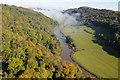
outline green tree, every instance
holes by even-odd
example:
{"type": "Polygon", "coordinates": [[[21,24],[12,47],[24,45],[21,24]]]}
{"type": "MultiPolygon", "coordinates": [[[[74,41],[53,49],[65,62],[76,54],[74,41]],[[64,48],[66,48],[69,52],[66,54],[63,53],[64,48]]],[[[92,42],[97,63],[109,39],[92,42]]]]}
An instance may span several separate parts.
{"type": "Polygon", "coordinates": [[[24,70],[25,69],[23,65],[24,64],[22,60],[18,58],[12,58],[8,60],[8,69],[11,74],[15,74],[21,70],[24,70]]]}

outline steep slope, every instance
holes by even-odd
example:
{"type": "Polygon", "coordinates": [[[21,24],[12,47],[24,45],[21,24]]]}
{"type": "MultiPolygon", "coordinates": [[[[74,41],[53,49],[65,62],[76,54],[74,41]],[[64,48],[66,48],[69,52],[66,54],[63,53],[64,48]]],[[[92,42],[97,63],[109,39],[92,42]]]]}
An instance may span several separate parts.
{"type": "Polygon", "coordinates": [[[65,62],[61,62],[59,57],[58,54],[60,54],[61,49],[61,45],[59,41],[55,36],[52,31],[52,30],[58,23],[40,13],[33,11],[33,10],[20,7],[4,5],[2,5],[2,20],[3,24],[2,29],[2,66],[3,78],[47,78],[63,78],[68,77],[72,78],[75,77],[76,73],[76,69],[74,65],[70,63],[65,62]]]}

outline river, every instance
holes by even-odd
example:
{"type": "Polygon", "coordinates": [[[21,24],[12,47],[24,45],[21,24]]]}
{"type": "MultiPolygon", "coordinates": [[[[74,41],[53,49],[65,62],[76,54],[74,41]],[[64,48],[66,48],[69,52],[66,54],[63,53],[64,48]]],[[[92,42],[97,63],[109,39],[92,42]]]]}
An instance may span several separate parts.
{"type": "Polygon", "coordinates": [[[64,60],[69,62],[74,63],[71,58],[70,55],[70,54],[72,51],[66,43],[66,37],[64,37],[62,33],[59,31],[65,26],[61,25],[57,27],[55,27],[54,32],[56,36],[60,41],[62,45],[62,48],[61,55],[60,55],[62,60],[64,61],[64,60]]]}
{"type": "MultiPolygon", "coordinates": [[[[63,25],[61,25],[54,28],[54,33],[56,36],[60,41],[62,45],[62,49],[61,53],[60,57],[61,55],[61,60],[64,61],[66,61],[74,64],[75,65],[77,64],[72,60],[70,56],[72,51],[72,49],[70,49],[68,44],[66,42],[66,37],[62,34],[60,30],[65,26],[63,25]]],[[[87,76],[87,75],[92,77],[95,78],[96,76],[85,69],[81,66],[79,64],[79,68],[83,71],[82,72],[81,76],[87,76]]]]}

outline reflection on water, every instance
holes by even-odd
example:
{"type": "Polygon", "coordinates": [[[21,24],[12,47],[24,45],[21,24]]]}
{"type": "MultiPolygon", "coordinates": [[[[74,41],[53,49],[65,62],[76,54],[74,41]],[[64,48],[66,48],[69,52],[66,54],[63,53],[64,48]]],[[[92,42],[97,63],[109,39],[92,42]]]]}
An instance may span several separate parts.
{"type": "Polygon", "coordinates": [[[61,56],[62,60],[63,60],[73,63],[72,59],[71,59],[70,55],[72,51],[66,43],[66,37],[64,37],[62,33],[59,31],[65,26],[61,25],[56,27],[55,26],[54,32],[56,36],[60,41],[62,45],[62,49],[61,56]]]}

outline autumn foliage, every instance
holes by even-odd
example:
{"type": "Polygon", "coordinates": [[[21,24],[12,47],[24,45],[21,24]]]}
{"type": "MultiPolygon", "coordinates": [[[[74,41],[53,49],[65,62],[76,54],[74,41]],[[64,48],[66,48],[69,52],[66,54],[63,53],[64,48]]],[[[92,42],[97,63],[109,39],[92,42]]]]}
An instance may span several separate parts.
{"type": "Polygon", "coordinates": [[[28,40],[28,45],[32,47],[35,47],[35,44],[33,42],[29,41],[28,40]]]}
{"type": "Polygon", "coordinates": [[[39,49],[37,49],[36,57],[37,56],[43,56],[43,54],[41,50],[39,49]]]}
{"type": "Polygon", "coordinates": [[[74,78],[75,72],[75,66],[71,63],[67,63],[63,65],[63,72],[66,76],[68,78],[74,78]]]}

